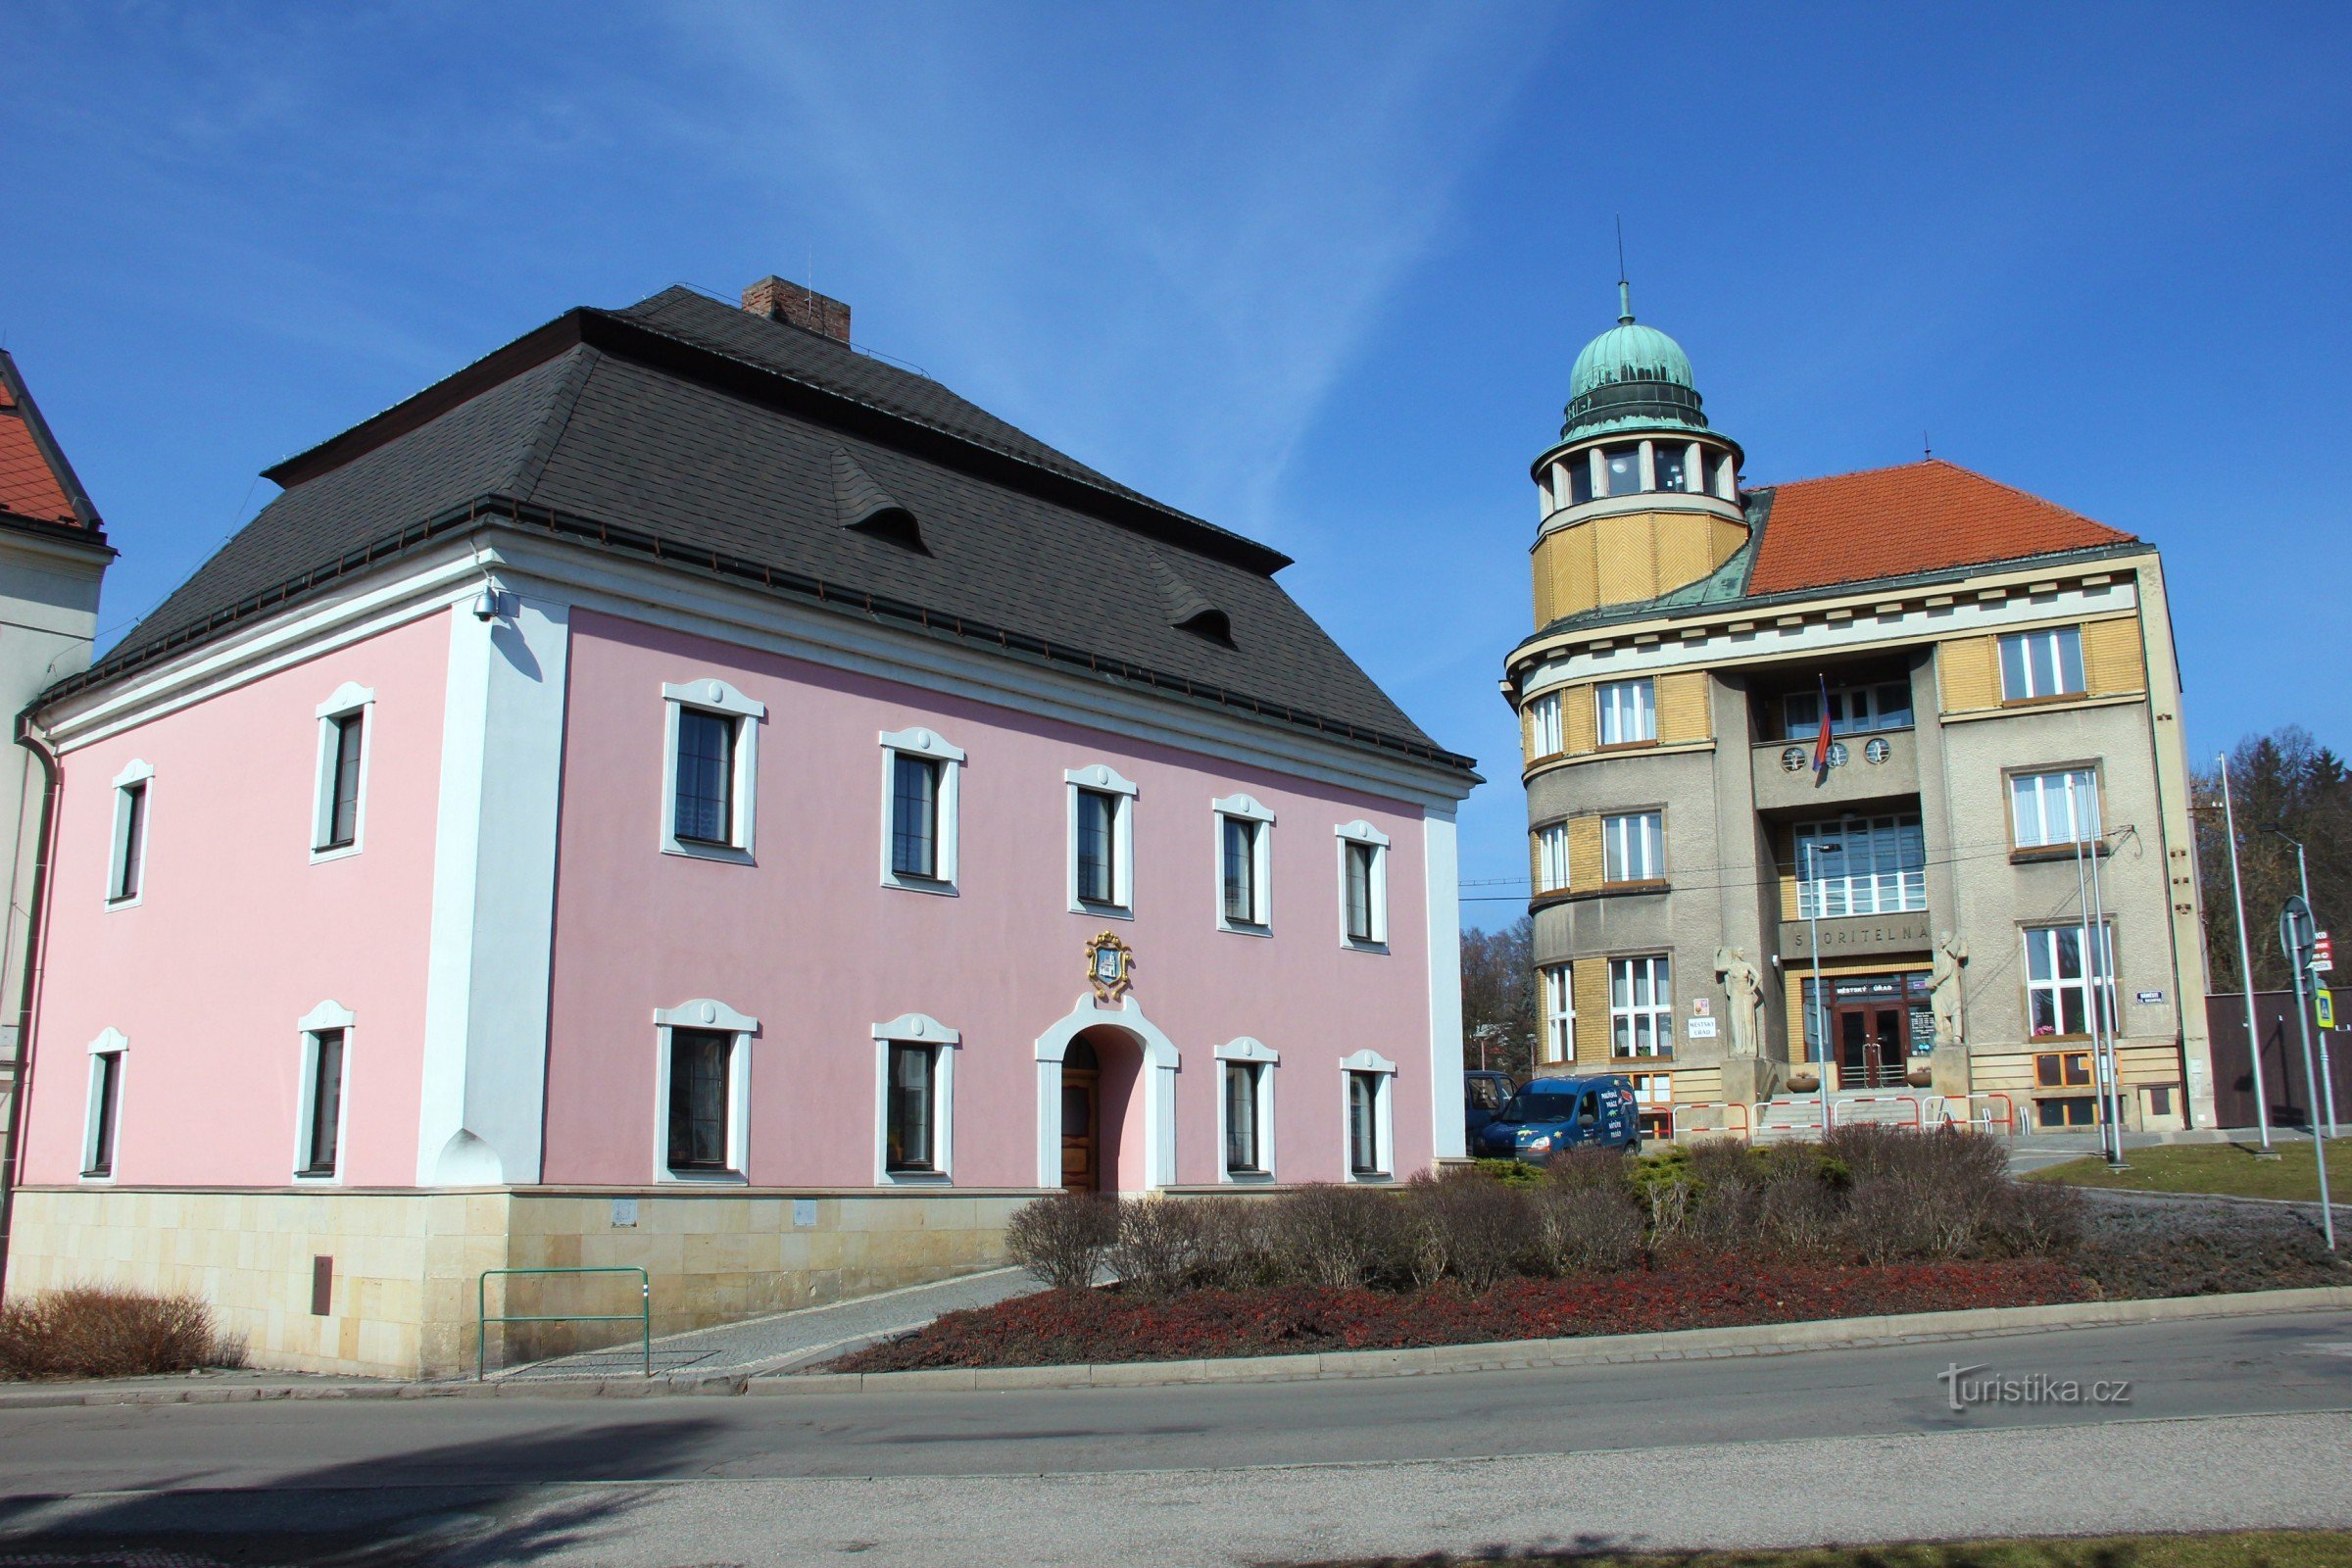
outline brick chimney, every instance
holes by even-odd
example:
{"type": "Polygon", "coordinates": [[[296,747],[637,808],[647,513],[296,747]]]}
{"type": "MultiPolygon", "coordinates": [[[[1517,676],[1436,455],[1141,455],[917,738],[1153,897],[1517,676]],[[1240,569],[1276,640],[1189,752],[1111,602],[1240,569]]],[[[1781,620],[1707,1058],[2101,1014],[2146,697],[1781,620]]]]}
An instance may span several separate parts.
{"type": "Polygon", "coordinates": [[[771,274],[750,285],[741,296],[744,310],[768,318],[824,335],[846,344],[851,341],[851,308],[844,303],[771,274]]]}

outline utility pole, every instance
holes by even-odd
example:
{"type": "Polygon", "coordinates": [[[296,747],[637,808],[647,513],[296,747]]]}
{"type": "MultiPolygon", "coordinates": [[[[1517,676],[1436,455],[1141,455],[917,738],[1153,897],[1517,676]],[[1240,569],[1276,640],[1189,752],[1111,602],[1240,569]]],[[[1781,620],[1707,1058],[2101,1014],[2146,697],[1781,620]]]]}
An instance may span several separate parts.
{"type": "Polygon", "coordinates": [[[2232,883],[2234,923],[2236,927],[2241,984],[2261,1148],[2257,1158],[2278,1158],[2272,1144],[2261,1057],[2261,1046],[2252,988],[2248,934],[2231,798],[2228,754],[2216,756],[2223,787],[2226,838],[2228,843],[2232,883]]]}
{"type": "MultiPolygon", "coordinates": [[[[2338,1136],[2334,1107],[2333,1086],[2328,1049],[2327,1031],[2324,1026],[2317,1034],[2319,1082],[2313,1091],[2316,1102],[2314,1122],[2315,1137],[2324,1122],[2326,1136],[2331,1138],[2338,1136]]],[[[2289,844],[2296,853],[2300,890],[2306,906],[2310,908],[2310,892],[2305,848],[2302,842],[2287,835],[2280,823],[2262,824],[2262,831],[2289,844]]],[[[2315,962],[2313,986],[2315,999],[2321,986],[2316,974],[2322,966],[2315,962]]],[[[2312,916],[2316,925],[2316,910],[2312,916]]]]}
{"type": "Polygon", "coordinates": [[[2093,795],[2086,813],[2078,793],[2076,777],[2071,771],[2065,780],[2070,831],[2075,843],[2082,918],[2080,957],[2084,979],[2087,1020],[2091,1034],[2094,1076],[2101,1126],[2101,1150],[2112,1170],[2124,1169],[2122,1103],[2119,1067],[2113,1043],[2113,963],[2104,924],[2098,857],[2104,846],[2103,823],[2097,821],[2097,801],[2093,795]]]}
{"type": "MultiPolygon", "coordinates": [[[[2308,968],[2313,956],[2315,928],[2308,902],[2299,895],[2289,897],[2279,918],[2280,944],[2294,973],[2297,1009],[2308,1084],[2317,1084],[2314,1066],[2310,1007],[2304,995],[2308,968]]],[[[2324,1233],[2328,1250],[2336,1249],[2327,1167],[2327,1143],[2315,1101],[2312,1118],[2312,1140],[2315,1152],[2324,1233]]]]}
{"type": "Polygon", "coordinates": [[[1821,846],[1817,836],[1806,839],[1806,883],[1810,885],[1809,939],[1813,976],[1813,1003],[1814,1032],[1819,1043],[1818,1073],[1822,1136],[1825,1143],[1833,1127],[1833,1102],[1830,1084],[1831,1049],[1827,1026],[1826,994],[1822,973],[1819,938],[1819,916],[1825,894],[1818,875],[1818,857],[1822,854],[1843,854],[1843,845],[1821,846]]]}

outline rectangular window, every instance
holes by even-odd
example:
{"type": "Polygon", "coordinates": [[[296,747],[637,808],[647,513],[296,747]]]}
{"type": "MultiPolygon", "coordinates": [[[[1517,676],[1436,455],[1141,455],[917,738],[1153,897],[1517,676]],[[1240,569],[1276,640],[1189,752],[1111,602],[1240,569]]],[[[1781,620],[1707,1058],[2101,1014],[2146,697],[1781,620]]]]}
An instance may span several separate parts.
{"type": "Polygon", "coordinates": [[[1684,491],[1693,488],[1688,481],[1690,472],[1688,463],[1690,449],[1684,443],[1652,443],[1652,459],[1657,490],[1666,491],[1684,491]]]}
{"type": "Polygon", "coordinates": [[[1797,825],[1794,834],[1794,869],[1798,882],[1798,918],[1835,918],[1849,915],[1922,911],[1926,908],[1924,832],[1919,814],[1901,814],[1797,825]]]}
{"type": "Polygon", "coordinates": [[[138,899],[142,891],[147,804],[149,784],[145,779],[121,786],[118,792],[115,853],[108,892],[110,902],[123,902],[138,899]]]}
{"type": "Polygon", "coordinates": [[[931,880],[939,878],[940,812],[942,761],[902,753],[892,753],[892,786],[891,867],[895,875],[931,880]]]}
{"type": "Polygon", "coordinates": [[[1376,907],[1376,881],[1378,845],[1348,841],[1344,846],[1346,876],[1345,886],[1347,936],[1350,942],[1372,944],[1381,940],[1376,907]]]}
{"type": "Polygon", "coordinates": [[[1224,1082],[1226,1134],[1225,1168],[1229,1174],[1261,1174],[1265,1168],[1261,1160],[1261,1133],[1258,1123],[1259,1093],[1264,1064],[1250,1062],[1226,1062],[1224,1082]]]}
{"type": "Polygon", "coordinates": [[[735,843],[735,753],[738,740],[738,717],[694,708],[681,708],[678,713],[673,834],[680,842],[730,847],[735,843]]]}
{"type": "Polygon", "coordinates": [[[2085,690],[2081,631],[2076,625],[2007,635],[1998,639],[2003,700],[2018,701],[2082,694],[2085,690]]]}
{"type": "Polygon", "coordinates": [[[366,709],[328,718],[329,738],[321,842],[315,847],[321,850],[350,848],[356,843],[359,823],[361,772],[366,720],[366,709]]]}
{"type": "Polygon", "coordinates": [[[1569,885],[1569,835],[1566,823],[1552,823],[1541,829],[1534,835],[1536,848],[1535,891],[1539,894],[1566,890],[1569,885]]]}
{"type": "MultiPolygon", "coordinates": [[[[1832,733],[1840,735],[1909,728],[1914,722],[1909,681],[1892,681],[1862,685],[1832,687],[1828,692],[1832,733]]],[[[1786,739],[1810,739],[1817,737],[1821,716],[1821,694],[1819,688],[1786,695],[1782,700],[1786,739]]]]}
{"type": "Polygon", "coordinates": [[[1662,827],[1662,812],[1648,811],[1603,817],[1604,879],[1611,883],[1654,881],[1664,878],[1662,827]]]}
{"type": "Polygon", "coordinates": [[[1592,453],[1589,450],[1574,455],[1567,461],[1570,476],[1570,504],[1583,504],[1595,498],[1592,471],[1592,453]]]}
{"type": "Polygon", "coordinates": [[[2030,1033],[2034,1037],[2090,1035],[2094,997],[2100,1008],[2100,1021],[2112,1031],[2117,1015],[2114,986],[2112,927],[2104,926],[2092,933],[2093,961],[2085,972],[2083,927],[2075,925],[2030,928],[2025,933],[2030,1033]]]}
{"type": "Polygon", "coordinates": [[[2036,1102],[2036,1117],[2039,1126],[2045,1129],[2057,1129],[2090,1127],[2097,1124],[2096,1101],[2094,1097],[2083,1096],[2040,1099],[2036,1102]]]}
{"type": "Polygon", "coordinates": [[[1641,449],[1639,443],[1605,448],[1602,452],[1602,462],[1607,482],[1607,495],[1618,496],[1638,493],[1643,490],[1641,449]]]}
{"type": "Polygon", "coordinates": [[[1561,698],[1555,691],[1533,699],[1527,704],[1529,761],[1561,754],[1564,750],[1561,698]]]}
{"type": "Polygon", "coordinates": [[[888,1049],[885,1169],[891,1172],[932,1172],[938,1168],[935,1138],[937,1047],[892,1042],[888,1049]]]}
{"type": "Polygon", "coordinates": [[[2092,841],[2100,834],[2100,817],[2096,770],[2077,769],[2013,775],[2010,782],[2014,842],[2019,849],[2068,845],[2092,841]]]}
{"type": "Polygon", "coordinates": [[[1360,1178],[1381,1176],[1387,1174],[1382,1152],[1381,1102],[1384,1093],[1383,1074],[1351,1070],[1348,1075],[1348,1167],[1351,1175],[1360,1178]]]}
{"type": "Polygon", "coordinates": [[[1657,733],[1653,679],[1645,677],[1632,680],[1600,683],[1596,689],[1598,742],[1605,747],[1656,741],[1657,733]]]}
{"type": "Polygon", "coordinates": [[[1612,1054],[1620,1056],[1672,1054],[1673,1019],[1669,957],[1662,956],[1610,960],[1610,1019],[1612,1054]]]}
{"type": "Polygon", "coordinates": [[[1263,924],[1263,906],[1258,874],[1259,838],[1265,824],[1253,820],[1227,815],[1221,817],[1221,908],[1229,924],[1263,924]]]}
{"type": "Polygon", "coordinates": [[[730,1073],[734,1037],[725,1031],[673,1028],[670,1033],[669,1091],[667,1145],[667,1168],[676,1173],[715,1173],[729,1170],[730,1137],[730,1073]]]}
{"type": "Polygon", "coordinates": [[[1571,966],[1563,964],[1539,969],[1546,1062],[1566,1062],[1574,1057],[1574,1009],[1571,966]]]}
{"type": "Polygon", "coordinates": [[[2085,1052],[2044,1054],[2034,1056],[2036,1088],[2088,1087],[2092,1082],[2090,1054],[2085,1052]]]}
{"type": "Polygon", "coordinates": [[[322,1029],[310,1034],[310,1094],[306,1111],[308,1128],[301,1175],[333,1176],[337,1166],[339,1118],[341,1106],[345,1036],[343,1029],[322,1029]]]}
{"type": "Polygon", "coordinates": [[[1112,906],[1116,901],[1116,826],[1123,797],[1083,788],[1077,792],[1077,897],[1084,903],[1112,906]]]}
{"type": "Polygon", "coordinates": [[[122,1051],[94,1053],[91,1058],[92,1081],[88,1130],[83,1176],[96,1178],[111,1177],[117,1139],[122,1054],[122,1051]]]}

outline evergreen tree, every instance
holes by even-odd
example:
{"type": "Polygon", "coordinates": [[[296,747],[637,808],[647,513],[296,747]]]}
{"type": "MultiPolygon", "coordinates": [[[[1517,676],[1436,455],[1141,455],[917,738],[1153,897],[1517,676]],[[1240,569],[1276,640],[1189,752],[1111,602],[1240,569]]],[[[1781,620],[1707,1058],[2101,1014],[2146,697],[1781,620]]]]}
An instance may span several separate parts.
{"type": "MultiPolygon", "coordinates": [[[[2352,777],[2343,760],[2297,725],[2273,732],[2243,739],[2230,756],[2230,778],[2248,923],[2248,945],[2256,990],[2291,990],[2294,980],[2278,942],[2277,919],[2286,898],[2300,890],[2294,847],[2263,829],[2272,823],[2304,847],[2318,926],[2352,933],[2352,777]]],[[[2236,919],[2218,768],[2206,768],[2195,775],[2197,849],[2212,990],[2225,993],[2240,990],[2236,919]]]]}

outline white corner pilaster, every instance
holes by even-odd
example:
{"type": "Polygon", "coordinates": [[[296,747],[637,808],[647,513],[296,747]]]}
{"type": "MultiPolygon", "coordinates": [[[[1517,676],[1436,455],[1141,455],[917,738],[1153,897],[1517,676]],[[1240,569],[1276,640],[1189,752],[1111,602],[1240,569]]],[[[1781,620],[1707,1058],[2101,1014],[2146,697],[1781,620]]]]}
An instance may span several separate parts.
{"type": "Polygon", "coordinates": [[[510,595],[513,613],[484,622],[463,606],[452,610],[434,868],[416,1177],[419,1186],[526,1184],[540,1180],[557,842],[564,725],[569,606],[538,594],[510,595]]]}
{"type": "Polygon", "coordinates": [[[1456,825],[1451,807],[1427,808],[1424,815],[1424,877],[1427,917],[1429,980],[1429,1031],[1434,1155],[1439,1159],[1464,1157],[1466,1141],[1462,1080],[1462,1000],[1460,970],[1460,933],[1456,825]]]}

